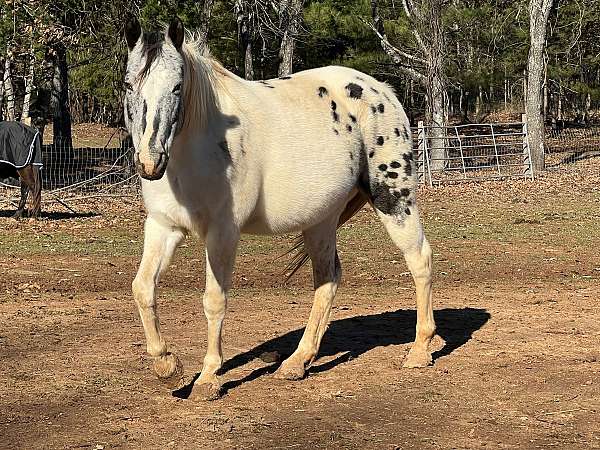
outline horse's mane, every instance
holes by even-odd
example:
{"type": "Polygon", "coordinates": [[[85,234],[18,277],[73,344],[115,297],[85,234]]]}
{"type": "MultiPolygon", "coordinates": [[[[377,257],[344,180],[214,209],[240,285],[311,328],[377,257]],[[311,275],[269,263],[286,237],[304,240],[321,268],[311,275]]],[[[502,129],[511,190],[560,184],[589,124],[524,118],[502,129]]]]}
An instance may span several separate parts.
{"type": "Polygon", "coordinates": [[[185,128],[193,124],[203,129],[207,126],[210,119],[218,111],[218,97],[215,91],[215,86],[218,81],[215,75],[225,70],[221,65],[212,58],[207,48],[201,45],[198,39],[192,35],[188,37],[182,47],[181,53],[184,60],[184,70],[182,94],[184,109],[184,120],[183,127],[185,128]]]}

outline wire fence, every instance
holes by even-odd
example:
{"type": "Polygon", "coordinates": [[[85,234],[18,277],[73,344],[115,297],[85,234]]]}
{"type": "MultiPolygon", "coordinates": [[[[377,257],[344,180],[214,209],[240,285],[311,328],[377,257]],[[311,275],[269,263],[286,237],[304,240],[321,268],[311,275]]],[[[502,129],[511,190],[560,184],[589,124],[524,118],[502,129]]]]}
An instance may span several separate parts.
{"type": "Polygon", "coordinates": [[[418,127],[413,130],[414,148],[417,158],[417,172],[420,182],[431,186],[445,182],[482,180],[521,177],[533,177],[530,151],[527,141],[527,128],[525,122],[475,124],[448,126],[441,127],[427,126],[420,121],[418,127]]]}

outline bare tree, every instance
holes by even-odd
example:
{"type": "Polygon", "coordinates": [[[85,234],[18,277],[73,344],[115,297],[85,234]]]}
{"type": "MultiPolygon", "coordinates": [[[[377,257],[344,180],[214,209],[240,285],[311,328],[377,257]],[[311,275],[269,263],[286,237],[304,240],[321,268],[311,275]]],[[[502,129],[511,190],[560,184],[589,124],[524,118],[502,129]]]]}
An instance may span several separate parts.
{"type": "Polygon", "coordinates": [[[532,157],[533,171],[541,171],[545,168],[544,145],[544,122],[542,113],[543,103],[543,84],[545,60],[544,53],[546,42],[546,32],[548,20],[553,0],[529,0],[530,26],[530,45],[527,68],[526,112],[528,132],[528,140],[532,157]]]}
{"type": "Polygon", "coordinates": [[[420,83],[426,89],[426,111],[427,121],[431,127],[431,168],[438,171],[444,167],[446,155],[444,126],[446,125],[448,114],[448,106],[447,85],[445,73],[445,37],[442,21],[443,0],[403,0],[404,12],[411,22],[413,35],[417,46],[416,50],[403,50],[391,44],[387,37],[382,17],[380,16],[378,0],[371,0],[371,5],[373,22],[371,27],[379,38],[382,48],[394,62],[397,68],[413,80],[420,83]]]}
{"type": "Polygon", "coordinates": [[[13,73],[14,49],[10,45],[7,51],[7,56],[5,60],[3,79],[4,98],[6,102],[6,120],[12,121],[15,120],[16,113],[15,108],[15,100],[13,83],[12,81],[13,73]]]}
{"type": "Polygon", "coordinates": [[[29,68],[28,73],[25,78],[25,94],[23,100],[23,104],[21,117],[21,121],[24,122],[30,121],[30,114],[31,96],[34,86],[34,79],[35,67],[36,63],[34,51],[32,45],[30,49],[29,58],[29,68]]]}
{"type": "Polygon", "coordinates": [[[244,74],[246,80],[254,80],[253,53],[253,10],[251,2],[244,0],[236,0],[235,8],[238,30],[238,37],[244,61],[244,74]]]}
{"type": "Polygon", "coordinates": [[[281,45],[279,52],[279,65],[278,74],[280,77],[290,75],[293,70],[293,58],[295,47],[295,40],[299,30],[302,14],[304,0],[280,0],[279,5],[280,29],[282,33],[281,45]]]}
{"type": "Polygon", "coordinates": [[[214,1],[212,0],[202,0],[198,2],[198,10],[200,17],[200,25],[198,29],[198,42],[202,45],[200,46],[206,47],[208,40],[208,35],[210,26],[210,22],[212,14],[212,10],[214,1]]]}

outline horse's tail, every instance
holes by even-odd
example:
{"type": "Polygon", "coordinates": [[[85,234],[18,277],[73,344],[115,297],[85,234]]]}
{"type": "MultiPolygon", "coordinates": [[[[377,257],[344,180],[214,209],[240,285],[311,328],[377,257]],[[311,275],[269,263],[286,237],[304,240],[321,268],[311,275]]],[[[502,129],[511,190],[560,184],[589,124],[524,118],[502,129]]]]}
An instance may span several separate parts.
{"type": "Polygon", "coordinates": [[[35,218],[39,216],[41,208],[41,199],[42,179],[40,167],[32,164],[32,168],[34,183],[32,193],[32,210],[31,216],[35,218]]]}
{"type": "MultiPolygon", "coordinates": [[[[286,282],[290,280],[295,273],[305,264],[309,261],[309,256],[304,246],[304,242],[302,234],[296,237],[293,247],[285,255],[294,254],[285,269],[286,277],[286,282]]],[[[341,214],[338,221],[337,228],[341,227],[344,224],[350,219],[367,203],[368,199],[362,192],[358,191],[348,202],[345,208],[341,214]]]]}

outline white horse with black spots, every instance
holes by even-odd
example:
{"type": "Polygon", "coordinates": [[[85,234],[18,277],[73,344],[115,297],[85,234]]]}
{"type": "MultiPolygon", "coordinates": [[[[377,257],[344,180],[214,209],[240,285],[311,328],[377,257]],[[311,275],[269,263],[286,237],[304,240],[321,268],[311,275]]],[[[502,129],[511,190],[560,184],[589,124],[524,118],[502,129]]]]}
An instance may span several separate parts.
{"type": "Polygon", "coordinates": [[[226,70],[193,42],[186,42],[183,24],[175,18],[164,35],[144,33],[135,19],[125,26],[128,49],[125,105],[126,123],[134,142],[137,169],[142,179],[142,193],[147,212],[143,256],[132,286],[146,336],[148,353],[154,358],[154,369],[158,377],[173,387],[181,384],[184,370],[178,358],[169,351],[160,331],[155,289],[175,250],[186,234],[192,233],[205,239],[206,281],[203,304],[207,322],[208,342],[202,370],[193,387],[192,396],[213,399],[221,394],[221,382],[217,374],[222,365],[221,333],[236,250],[241,233],[273,235],[301,231],[305,253],[312,261],[315,294],[313,307],[298,347],[279,367],[276,376],[291,380],[301,379],[316,356],[330,317],[331,306],[342,274],[336,247],[336,229],[369,201],[396,245],[401,249],[416,285],[417,312],[416,339],[404,363],[404,367],[423,367],[432,363],[429,345],[435,331],[431,297],[431,250],[423,232],[415,199],[416,183],[408,118],[390,87],[363,73],[344,67],[329,67],[299,72],[290,77],[257,82],[245,81],[226,70]]]}

